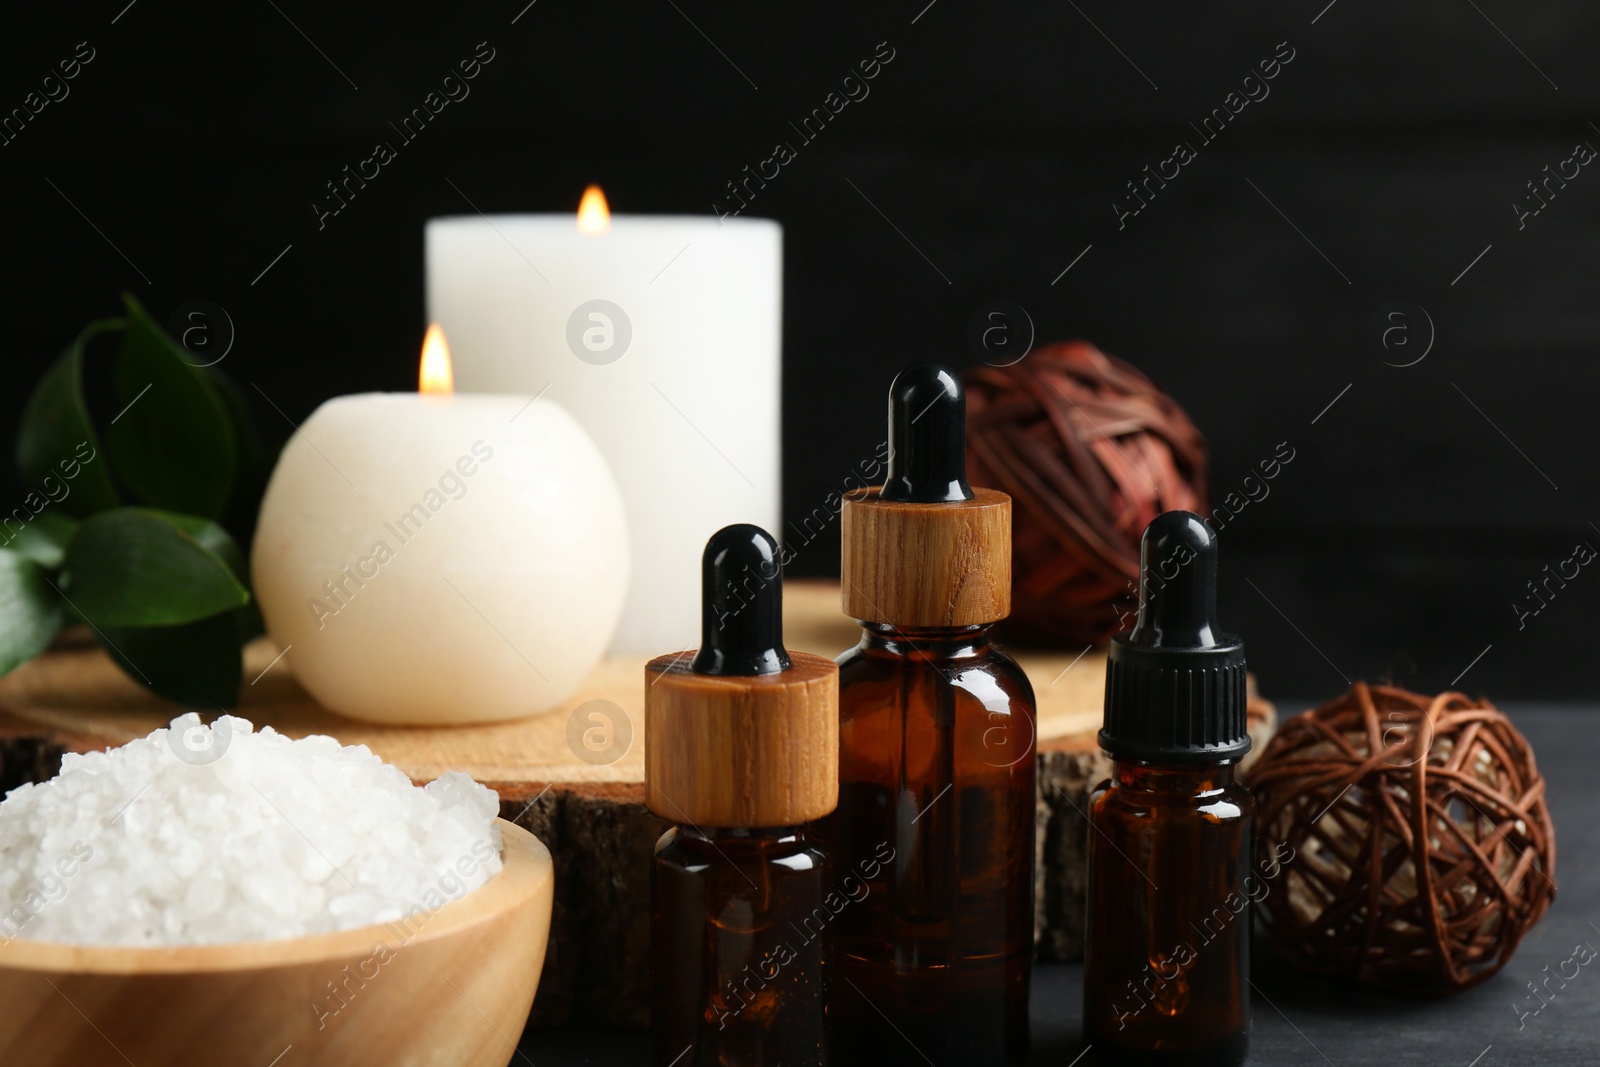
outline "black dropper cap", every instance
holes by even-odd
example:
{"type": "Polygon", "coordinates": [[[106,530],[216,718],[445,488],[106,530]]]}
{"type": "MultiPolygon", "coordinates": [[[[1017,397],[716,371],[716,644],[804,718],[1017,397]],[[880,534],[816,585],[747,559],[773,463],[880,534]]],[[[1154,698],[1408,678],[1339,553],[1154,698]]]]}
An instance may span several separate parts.
{"type": "Polygon", "coordinates": [[[1099,735],[1100,746],[1115,758],[1148,762],[1188,763],[1217,762],[1241,758],[1252,746],[1247,730],[1246,669],[1243,645],[1236,637],[1220,633],[1216,616],[1217,541],[1213,532],[1200,517],[1185,510],[1160,514],[1144,531],[1141,546],[1140,606],[1135,628],[1113,638],[1108,657],[1104,725],[1099,735]]]}
{"type": "Polygon", "coordinates": [[[781,570],[777,541],[761,527],[750,524],[735,524],[722,528],[708,540],[702,559],[702,641],[691,667],[696,673],[729,676],[747,676],[777,673],[791,668],[791,661],[782,643],[782,599],[781,570]]]}
{"type": "Polygon", "coordinates": [[[890,388],[888,407],[888,472],[879,499],[891,501],[931,503],[971,500],[974,495],[966,477],[965,391],[956,376],[938,364],[920,363],[906,367],[895,378],[890,388]]]}

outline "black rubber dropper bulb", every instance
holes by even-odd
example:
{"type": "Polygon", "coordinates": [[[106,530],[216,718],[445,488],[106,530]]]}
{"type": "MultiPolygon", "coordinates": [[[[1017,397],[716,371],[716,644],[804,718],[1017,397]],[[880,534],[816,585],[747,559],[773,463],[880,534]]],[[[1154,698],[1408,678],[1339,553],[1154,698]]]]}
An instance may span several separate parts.
{"type": "Polygon", "coordinates": [[[1115,758],[1159,762],[1209,762],[1242,757],[1251,747],[1246,725],[1246,666],[1243,646],[1237,637],[1222,632],[1217,619],[1218,544],[1214,533],[1199,516],[1183,510],[1161,514],[1148,525],[1141,542],[1140,608],[1135,628],[1112,639],[1108,660],[1104,726],[1099,735],[1100,745],[1115,758]]]}
{"type": "Polygon", "coordinates": [[[1185,511],[1171,511],[1158,516],[1148,526],[1141,540],[1141,577],[1139,610],[1135,627],[1127,637],[1127,644],[1153,647],[1208,648],[1219,644],[1217,633],[1217,546],[1214,534],[1198,515],[1185,511]]]}
{"type": "Polygon", "coordinates": [[[891,384],[888,406],[888,472],[879,499],[891,501],[933,503],[970,500],[974,496],[966,477],[965,392],[958,379],[948,369],[933,363],[917,363],[902,370],[891,384]]]}
{"type": "Polygon", "coordinates": [[[729,676],[748,676],[778,673],[791,668],[791,661],[782,643],[782,588],[778,544],[763,528],[750,524],[735,524],[722,528],[708,540],[702,559],[702,640],[691,667],[696,673],[729,676]]]}

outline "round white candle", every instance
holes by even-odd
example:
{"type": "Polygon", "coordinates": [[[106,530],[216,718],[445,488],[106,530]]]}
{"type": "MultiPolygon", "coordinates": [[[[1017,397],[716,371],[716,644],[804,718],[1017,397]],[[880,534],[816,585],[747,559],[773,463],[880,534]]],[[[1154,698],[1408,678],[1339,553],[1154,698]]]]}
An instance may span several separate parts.
{"type": "Polygon", "coordinates": [[[336,398],[319,407],[285,447],[263,500],[252,556],[253,584],[271,635],[284,646],[296,677],[324,706],[359,719],[408,724],[484,721],[523,716],[561,704],[603,655],[620,613],[630,563],[621,497],[596,446],[555,401],[512,396],[371,394],[336,398]]]}
{"type": "Polygon", "coordinates": [[[572,214],[473,216],[433,219],[426,225],[428,313],[450,336],[458,381],[465,390],[542,394],[558,401],[580,421],[602,450],[624,496],[633,550],[633,578],[612,650],[638,653],[690,647],[698,640],[700,555],[709,536],[725,524],[748,521],[776,531],[780,525],[781,228],[771,220],[612,216],[607,233],[580,233],[572,214]]]}

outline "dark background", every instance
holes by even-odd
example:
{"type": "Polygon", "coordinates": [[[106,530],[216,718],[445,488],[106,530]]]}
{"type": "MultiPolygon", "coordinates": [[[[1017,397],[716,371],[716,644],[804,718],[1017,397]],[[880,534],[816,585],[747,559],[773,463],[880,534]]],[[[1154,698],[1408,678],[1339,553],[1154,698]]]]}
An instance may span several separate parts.
{"type": "MultiPolygon", "coordinates": [[[[621,213],[708,213],[725,188],[886,40],[895,59],[750,205],[785,225],[785,513],[809,513],[880,440],[884,390],[899,365],[927,357],[967,366],[966,322],[983,303],[1001,297],[1027,308],[1041,341],[1083,336],[1144,369],[1183,403],[1210,440],[1215,500],[1287,440],[1297,458],[1224,533],[1224,621],[1243,635],[1266,693],[1331,697],[1357,676],[1520,699],[1590,697],[1600,580],[1587,569],[1520,630],[1512,603],[1582,540],[1600,548],[1600,485],[1593,462],[1600,177],[1585,169],[1521,230],[1512,203],[1580,142],[1600,143],[1600,9],[1568,0],[1531,6],[1488,0],[1382,5],[1363,0],[1220,4],[911,2],[758,7],[695,1],[312,5],[291,0],[224,4],[116,0],[9,14],[0,42],[0,110],[10,110],[85,39],[97,56],[0,156],[5,215],[6,370],[0,436],[10,437],[32,381],[89,318],[116,313],[118,292],[131,290],[161,322],[189,299],[226,307],[239,332],[222,368],[246,388],[265,432],[280,439],[322,400],[344,392],[412,388],[423,326],[422,221],[467,211],[568,211],[593,180],[621,213]],[[496,50],[464,101],[451,105],[320,232],[310,203],[346,164],[353,165],[483,40],[496,50]],[[1122,230],[1110,205],[1173,148],[1282,43],[1295,52],[1269,88],[1122,230]],[[1366,340],[1375,310],[1396,299],[1424,306],[1438,334],[1426,360],[1390,367],[1366,340]]],[[[799,554],[794,573],[836,574],[837,546],[827,537],[799,554]]],[[[5,511],[27,491],[8,468],[0,485],[5,511]]]]}

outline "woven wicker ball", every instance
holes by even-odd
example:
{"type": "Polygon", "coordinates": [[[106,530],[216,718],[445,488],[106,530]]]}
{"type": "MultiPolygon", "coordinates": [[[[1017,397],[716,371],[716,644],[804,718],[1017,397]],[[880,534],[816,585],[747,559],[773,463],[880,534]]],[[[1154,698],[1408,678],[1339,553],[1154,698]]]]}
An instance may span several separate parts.
{"type": "Polygon", "coordinates": [[[1008,631],[1020,638],[1076,644],[1097,643],[1132,625],[1137,606],[1140,537],[1148,523],[1163,511],[1182,509],[1206,513],[1206,448],[1204,439],[1179,405],[1134,367],[1079,340],[1035,349],[1017,363],[1003,367],[980,365],[967,370],[969,478],[974,484],[999,489],[1013,497],[1013,596],[1008,631]]]}
{"type": "Polygon", "coordinates": [[[1281,861],[1256,907],[1276,948],[1301,969],[1395,990],[1427,994],[1453,993],[1483,981],[1506,964],[1525,933],[1541,918],[1554,897],[1555,839],[1532,749],[1504,714],[1488,703],[1448,692],[1432,698],[1395,688],[1358,683],[1344,697],[1287,721],[1245,778],[1257,798],[1257,858],[1260,865],[1281,861]]]}

